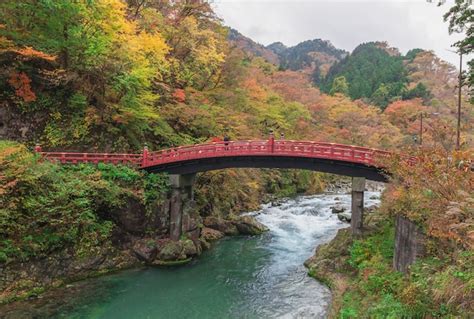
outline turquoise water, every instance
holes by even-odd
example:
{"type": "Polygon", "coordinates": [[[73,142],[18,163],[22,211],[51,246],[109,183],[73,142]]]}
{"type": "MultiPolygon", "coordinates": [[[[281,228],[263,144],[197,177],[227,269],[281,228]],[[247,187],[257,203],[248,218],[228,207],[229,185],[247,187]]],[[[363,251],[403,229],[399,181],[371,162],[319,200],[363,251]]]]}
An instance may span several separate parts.
{"type": "Polygon", "coordinates": [[[289,200],[277,207],[266,206],[256,214],[258,219],[269,227],[270,231],[262,236],[227,238],[215,244],[213,248],[189,264],[175,268],[149,268],[125,271],[116,274],[83,281],[45,295],[40,299],[8,306],[5,312],[7,318],[108,318],[113,319],[132,318],[325,318],[330,301],[330,293],[327,288],[308,276],[302,264],[313,253],[315,246],[327,241],[335,235],[337,229],[349,226],[341,223],[329,208],[337,201],[348,207],[350,203],[350,195],[319,195],[289,200]]]}

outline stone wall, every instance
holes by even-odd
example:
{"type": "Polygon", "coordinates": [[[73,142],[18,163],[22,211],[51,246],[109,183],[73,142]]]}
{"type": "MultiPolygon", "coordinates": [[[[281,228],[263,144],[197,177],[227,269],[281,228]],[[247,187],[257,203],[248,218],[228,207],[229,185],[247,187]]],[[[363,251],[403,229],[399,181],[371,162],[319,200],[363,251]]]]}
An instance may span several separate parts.
{"type": "Polygon", "coordinates": [[[417,258],[423,256],[425,248],[424,245],[425,237],[424,235],[417,225],[402,215],[398,215],[396,218],[395,243],[395,249],[394,253],[393,266],[396,271],[407,272],[409,266],[415,262],[417,258]]]}

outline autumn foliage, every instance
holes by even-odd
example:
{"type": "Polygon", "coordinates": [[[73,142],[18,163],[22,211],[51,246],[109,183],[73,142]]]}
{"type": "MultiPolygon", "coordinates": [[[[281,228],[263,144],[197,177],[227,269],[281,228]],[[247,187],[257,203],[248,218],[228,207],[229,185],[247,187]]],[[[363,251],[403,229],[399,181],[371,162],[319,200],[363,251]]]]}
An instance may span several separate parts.
{"type": "Polygon", "coordinates": [[[388,161],[388,169],[392,174],[392,181],[384,197],[384,209],[392,215],[401,214],[418,223],[426,232],[430,236],[447,245],[453,244],[465,248],[474,249],[474,173],[473,169],[474,165],[472,152],[458,152],[452,155],[441,148],[412,153],[416,160],[408,161],[406,154],[401,157],[397,156],[388,161]]]}
{"type": "Polygon", "coordinates": [[[36,96],[32,89],[30,84],[32,80],[23,72],[18,73],[13,73],[8,81],[8,82],[15,90],[15,94],[25,102],[31,102],[36,100],[36,96]]]}

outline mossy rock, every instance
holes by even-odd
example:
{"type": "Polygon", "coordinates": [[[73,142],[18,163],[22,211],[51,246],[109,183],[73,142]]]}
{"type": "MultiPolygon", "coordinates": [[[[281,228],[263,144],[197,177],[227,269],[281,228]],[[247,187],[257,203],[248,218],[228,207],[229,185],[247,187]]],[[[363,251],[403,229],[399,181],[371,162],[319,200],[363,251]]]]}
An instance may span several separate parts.
{"type": "Polygon", "coordinates": [[[192,259],[191,257],[186,259],[167,261],[161,260],[157,260],[153,261],[152,265],[155,266],[176,266],[183,265],[189,263],[192,259]]]}
{"type": "Polygon", "coordinates": [[[197,255],[198,253],[198,249],[194,243],[193,241],[188,239],[188,240],[183,241],[183,252],[187,257],[197,255]]]}
{"type": "Polygon", "coordinates": [[[183,242],[181,241],[170,241],[172,240],[165,242],[158,253],[157,258],[159,260],[165,261],[169,261],[183,259],[183,242]]]}

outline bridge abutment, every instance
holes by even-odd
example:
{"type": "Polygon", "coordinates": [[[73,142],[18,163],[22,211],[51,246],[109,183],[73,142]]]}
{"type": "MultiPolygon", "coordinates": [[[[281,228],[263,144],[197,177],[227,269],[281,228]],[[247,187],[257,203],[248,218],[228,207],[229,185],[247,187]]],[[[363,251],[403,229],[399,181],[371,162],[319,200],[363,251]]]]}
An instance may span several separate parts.
{"type": "Polygon", "coordinates": [[[364,177],[352,177],[351,207],[352,211],[351,222],[351,229],[353,235],[358,235],[362,234],[363,222],[364,201],[365,179],[364,177]]]}
{"type": "Polygon", "coordinates": [[[170,201],[170,238],[175,241],[179,240],[182,234],[183,218],[183,212],[188,204],[194,200],[193,186],[196,174],[184,174],[182,175],[171,175],[169,176],[171,188],[170,201]]]}

